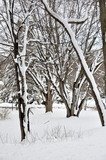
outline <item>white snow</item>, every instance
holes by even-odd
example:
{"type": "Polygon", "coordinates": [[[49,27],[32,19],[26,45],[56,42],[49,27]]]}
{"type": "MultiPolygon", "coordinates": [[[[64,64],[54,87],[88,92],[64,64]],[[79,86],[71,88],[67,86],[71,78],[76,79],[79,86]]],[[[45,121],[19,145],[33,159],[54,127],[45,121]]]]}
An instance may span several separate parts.
{"type": "MultiPolygon", "coordinates": [[[[44,108],[40,107],[38,109],[36,105],[36,108],[32,110],[34,114],[30,114],[31,126],[31,134],[29,137],[29,141],[27,142],[20,143],[20,135],[18,115],[18,111],[14,110],[11,113],[10,118],[4,121],[0,119],[0,160],[35,160],[92,160],[105,160],[106,158],[106,127],[101,127],[101,126],[97,111],[88,109],[86,111],[82,111],[80,117],[81,118],[73,117],[69,118],[65,118],[65,110],[63,107],[61,108],[54,108],[53,113],[44,113],[44,108]]],[[[60,106],[61,107],[61,103],[60,106]]]]}
{"type": "Polygon", "coordinates": [[[0,86],[3,86],[4,85],[3,81],[0,81],[0,86]]]}
{"type": "Polygon", "coordinates": [[[68,23],[84,23],[86,21],[88,17],[88,14],[87,11],[84,17],[79,19],[75,18],[70,18],[68,19],[68,23]]]}
{"type": "Polygon", "coordinates": [[[1,101],[0,106],[0,108],[16,108],[15,104],[13,103],[5,103],[7,102],[3,103],[1,101]]]}

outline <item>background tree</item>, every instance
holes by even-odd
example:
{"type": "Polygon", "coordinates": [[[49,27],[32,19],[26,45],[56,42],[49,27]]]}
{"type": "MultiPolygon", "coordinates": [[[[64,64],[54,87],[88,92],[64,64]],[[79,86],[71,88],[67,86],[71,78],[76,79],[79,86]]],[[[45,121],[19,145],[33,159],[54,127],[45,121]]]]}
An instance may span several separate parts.
{"type": "Polygon", "coordinates": [[[93,76],[89,69],[87,64],[83,55],[83,53],[77,42],[75,38],[75,35],[71,28],[70,29],[69,23],[71,20],[68,21],[64,20],[65,19],[61,17],[55,12],[50,8],[46,2],[47,1],[42,0],[42,2],[44,5],[48,13],[55,19],[64,27],[72,42],[72,44],[76,52],[82,67],[88,81],[90,85],[95,101],[97,108],[100,118],[101,122],[104,127],[105,123],[105,113],[104,106],[102,101],[96,84],[93,76]]]}

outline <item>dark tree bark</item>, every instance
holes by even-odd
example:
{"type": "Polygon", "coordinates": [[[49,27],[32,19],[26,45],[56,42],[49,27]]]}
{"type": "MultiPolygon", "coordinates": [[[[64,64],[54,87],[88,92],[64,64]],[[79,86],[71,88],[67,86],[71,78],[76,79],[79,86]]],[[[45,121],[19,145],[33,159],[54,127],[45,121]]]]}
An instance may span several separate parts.
{"type": "MultiPolygon", "coordinates": [[[[17,99],[18,97],[18,102],[19,116],[20,123],[21,137],[21,142],[24,138],[25,140],[25,136],[24,123],[23,125],[24,121],[24,115],[25,117],[24,112],[22,112],[21,108],[21,104],[23,107],[23,99],[21,97],[20,93],[20,89],[19,74],[19,68],[17,63],[15,63],[15,72],[16,76],[17,90],[18,94],[17,97],[18,95],[17,99]]],[[[18,47],[17,38],[15,38],[14,47],[14,58],[16,59],[18,55],[18,47]]]]}
{"type": "Polygon", "coordinates": [[[51,83],[48,79],[47,81],[47,93],[45,95],[45,102],[46,112],[52,112],[52,107],[53,103],[52,98],[53,94],[52,96],[51,83]]]}
{"type": "Polygon", "coordinates": [[[67,97],[66,93],[65,92],[64,85],[64,81],[61,80],[61,77],[59,81],[59,86],[61,98],[65,105],[67,113],[66,114],[67,119],[68,118],[72,116],[74,116],[74,112],[69,106],[69,104],[67,100],[68,100],[67,97]]]}
{"type": "Polygon", "coordinates": [[[20,127],[21,133],[21,141],[25,139],[26,136],[24,123],[25,121],[25,106],[24,101],[21,95],[20,91],[22,91],[22,88],[20,86],[20,76],[22,80],[22,78],[18,62],[19,52],[18,40],[19,38],[18,36],[20,28],[19,29],[17,32],[17,34],[15,30],[14,15],[14,2],[13,0],[12,5],[11,5],[10,4],[10,0],[8,5],[6,1],[6,7],[9,5],[10,5],[10,6],[9,11],[8,8],[6,8],[7,12],[8,16],[7,15],[8,19],[8,20],[10,24],[7,24],[11,38],[13,45],[13,49],[14,61],[15,73],[16,77],[17,93],[18,106],[19,114],[20,127]]]}
{"type": "Polygon", "coordinates": [[[73,116],[74,114],[75,108],[77,111],[78,107],[79,95],[80,90],[79,86],[81,82],[81,81],[83,78],[84,74],[82,70],[83,69],[81,69],[79,74],[75,81],[74,80],[72,92],[72,98],[71,109],[73,112],[73,116]]]}
{"type": "Polygon", "coordinates": [[[104,79],[105,83],[105,97],[106,95],[106,0],[99,0],[100,14],[101,29],[102,35],[103,50],[104,62],[104,67],[105,75],[104,79]]]}
{"type": "Polygon", "coordinates": [[[78,118],[81,111],[84,107],[83,108],[86,98],[86,97],[82,99],[79,106],[78,111],[76,115],[78,118]]]}

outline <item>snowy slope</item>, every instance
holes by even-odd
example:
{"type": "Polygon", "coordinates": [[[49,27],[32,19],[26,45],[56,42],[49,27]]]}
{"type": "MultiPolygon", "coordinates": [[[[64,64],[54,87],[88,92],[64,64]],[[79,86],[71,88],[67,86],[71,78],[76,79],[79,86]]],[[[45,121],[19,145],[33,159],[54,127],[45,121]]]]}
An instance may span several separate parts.
{"type": "Polygon", "coordinates": [[[10,116],[10,119],[4,121],[0,121],[0,160],[56,160],[106,160],[106,127],[101,127],[100,124],[98,116],[97,111],[88,110],[81,113],[81,117],[79,118],[74,117],[67,119],[65,117],[65,110],[63,109],[54,109],[54,113],[48,113],[44,114],[44,109],[36,109],[37,110],[33,110],[34,114],[34,115],[30,114],[31,124],[31,134],[33,134],[29,137],[29,141],[22,143],[19,142],[20,138],[19,134],[18,113],[17,111],[13,111],[10,116]]]}

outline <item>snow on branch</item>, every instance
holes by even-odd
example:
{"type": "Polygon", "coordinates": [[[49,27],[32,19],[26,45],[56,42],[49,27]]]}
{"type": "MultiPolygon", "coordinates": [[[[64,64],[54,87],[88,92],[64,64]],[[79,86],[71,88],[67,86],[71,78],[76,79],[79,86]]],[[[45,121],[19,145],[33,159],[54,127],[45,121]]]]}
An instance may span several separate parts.
{"type": "Polygon", "coordinates": [[[13,47],[13,44],[12,43],[0,42],[0,45],[11,47],[13,47]]]}
{"type": "Polygon", "coordinates": [[[100,67],[103,62],[101,51],[101,49],[98,53],[98,54],[95,55],[95,58],[90,70],[91,70],[92,73],[96,72],[99,67],[100,67]]]}
{"type": "Polygon", "coordinates": [[[88,14],[86,13],[84,17],[79,19],[75,18],[70,18],[68,19],[68,23],[73,23],[80,24],[85,22],[88,18],[88,14]]]}
{"type": "Polygon", "coordinates": [[[46,42],[39,40],[41,39],[35,39],[37,38],[33,39],[29,38],[31,39],[27,40],[27,43],[34,42],[34,43],[38,43],[42,45],[50,45],[51,43],[50,42],[46,42]]]}

